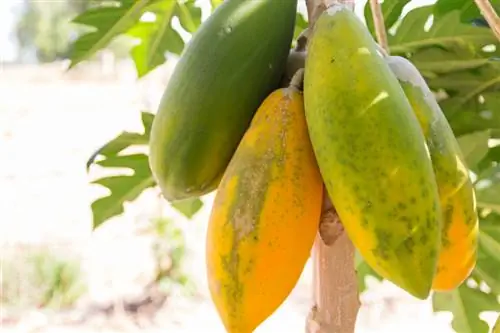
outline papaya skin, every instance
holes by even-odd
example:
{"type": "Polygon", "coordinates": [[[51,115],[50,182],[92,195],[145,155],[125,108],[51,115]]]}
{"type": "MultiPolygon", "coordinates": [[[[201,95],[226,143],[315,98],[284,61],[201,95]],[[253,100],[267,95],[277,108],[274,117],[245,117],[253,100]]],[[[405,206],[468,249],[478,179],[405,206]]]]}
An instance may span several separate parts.
{"type": "Polygon", "coordinates": [[[151,128],[149,162],[152,173],[166,200],[173,201],[196,197],[209,193],[217,187],[224,171],[259,106],[269,93],[279,87],[293,36],[297,0],[276,1],[272,0],[225,0],[198,29],[186,47],[170,78],[156,114],[151,128]]]}
{"type": "Polygon", "coordinates": [[[334,5],[318,17],[310,39],[305,69],[304,94],[306,115],[311,141],[327,191],[349,237],[367,263],[380,275],[420,299],[428,298],[437,264],[437,258],[440,247],[440,227],[442,218],[437,187],[430,158],[421,128],[398,81],[379,53],[375,42],[361,21],[346,7],[334,5]]]}
{"type": "Polygon", "coordinates": [[[322,206],[323,184],[310,143],[305,120],[302,93],[294,87],[274,91],[262,104],[236,151],[223,177],[215,198],[208,227],[206,250],[207,271],[210,293],[226,329],[230,333],[250,333],[275,311],[294,288],[308,259],[317,233],[322,206]]]}
{"type": "Polygon", "coordinates": [[[407,59],[397,56],[387,57],[387,62],[394,73],[399,80],[425,134],[433,165],[438,187],[443,215],[442,236],[442,246],[439,259],[437,272],[433,282],[433,289],[437,291],[449,291],[459,286],[470,274],[475,266],[477,253],[478,223],[474,190],[463,155],[450,125],[428,86],[416,67],[407,59]]]}

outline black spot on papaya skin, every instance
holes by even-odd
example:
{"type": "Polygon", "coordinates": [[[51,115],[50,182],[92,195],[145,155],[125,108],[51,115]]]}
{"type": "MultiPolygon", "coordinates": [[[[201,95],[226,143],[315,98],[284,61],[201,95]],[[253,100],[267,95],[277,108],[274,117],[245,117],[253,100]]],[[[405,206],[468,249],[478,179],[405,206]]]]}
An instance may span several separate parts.
{"type": "Polygon", "coordinates": [[[444,214],[443,223],[444,223],[442,231],[442,247],[449,247],[451,242],[448,236],[448,233],[450,228],[453,221],[453,213],[454,209],[453,204],[449,203],[448,203],[443,210],[444,210],[444,214]]]}
{"type": "Polygon", "coordinates": [[[415,242],[413,238],[409,237],[404,241],[404,245],[406,249],[409,253],[412,253],[415,245],[415,242]]]}
{"type": "Polygon", "coordinates": [[[377,247],[373,250],[373,254],[377,257],[379,257],[385,260],[389,260],[389,254],[392,249],[392,245],[391,244],[392,238],[391,234],[387,230],[381,229],[376,229],[375,231],[377,242],[377,247]]]}

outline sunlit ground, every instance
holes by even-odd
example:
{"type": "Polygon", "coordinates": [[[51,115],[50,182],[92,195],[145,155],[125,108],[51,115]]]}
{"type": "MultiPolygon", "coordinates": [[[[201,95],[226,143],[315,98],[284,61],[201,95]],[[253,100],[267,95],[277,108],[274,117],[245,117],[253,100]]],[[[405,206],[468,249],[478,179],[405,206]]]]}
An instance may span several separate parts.
{"type": "MultiPolygon", "coordinates": [[[[2,261],[6,264],[15,255],[21,255],[32,247],[45,245],[62,256],[82,259],[80,276],[88,287],[88,292],[70,309],[60,313],[37,307],[3,305],[1,315],[2,333],[21,332],[65,333],[88,332],[225,332],[209,299],[205,281],[204,250],[205,229],[212,196],[206,198],[207,205],[190,222],[172,211],[151,191],[146,193],[135,203],[126,206],[126,213],[92,234],[90,203],[104,192],[100,188],[89,185],[89,179],[104,173],[93,168],[89,177],[85,168],[86,159],[97,148],[124,129],[139,130],[139,110],[154,108],[161,94],[168,68],[163,68],[139,82],[135,81],[133,69],[126,62],[105,75],[99,65],[86,66],[63,76],[61,63],[40,67],[5,68],[0,75],[0,178],[2,261]],[[187,242],[188,257],[183,265],[197,288],[195,296],[186,296],[179,292],[168,298],[161,310],[131,316],[119,311],[107,316],[94,310],[96,305],[136,295],[151,279],[154,266],[151,253],[151,238],[140,234],[136,229],[148,219],[159,215],[174,218],[183,229],[187,242]]],[[[363,304],[358,321],[358,332],[452,333],[449,327],[450,315],[433,315],[430,303],[416,301],[391,285],[374,283],[370,291],[362,295],[363,304]]],[[[274,332],[302,333],[310,303],[311,273],[308,265],[300,282],[284,305],[258,329],[257,333],[274,332]]],[[[3,299],[9,292],[6,277],[20,272],[26,264],[20,259],[13,265],[3,265],[3,299]]],[[[28,293],[38,293],[24,288],[13,293],[29,299],[28,293]]],[[[29,278],[28,273],[19,275],[21,280],[29,278]]]]}

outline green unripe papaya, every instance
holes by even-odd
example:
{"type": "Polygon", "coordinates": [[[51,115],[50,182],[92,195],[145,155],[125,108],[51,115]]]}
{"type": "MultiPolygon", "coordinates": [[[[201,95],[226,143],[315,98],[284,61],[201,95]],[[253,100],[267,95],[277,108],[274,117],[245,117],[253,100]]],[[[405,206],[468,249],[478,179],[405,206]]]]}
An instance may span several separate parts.
{"type": "Polygon", "coordinates": [[[179,200],[206,194],[217,187],[224,171],[259,106],[269,93],[278,87],[283,73],[294,30],[297,0],[225,0],[200,27],[184,51],[169,81],[154,119],[150,135],[150,153],[149,158],[151,170],[165,198],[170,201],[179,200]]]}

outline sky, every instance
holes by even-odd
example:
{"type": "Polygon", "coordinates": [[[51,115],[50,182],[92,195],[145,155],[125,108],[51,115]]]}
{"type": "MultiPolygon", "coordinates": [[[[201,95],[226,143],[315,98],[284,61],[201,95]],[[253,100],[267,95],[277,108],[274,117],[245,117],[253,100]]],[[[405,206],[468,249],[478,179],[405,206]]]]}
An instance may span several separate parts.
{"type": "MultiPolygon", "coordinates": [[[[0,62],[5,61],[11,61],[16,58],[17,54],[15,41],[13,37],[13,31],[19,10],[15,10],[22,4],[23,0],[0,0],[0,62]]],[[[434,3],[436,0],[413,0],[411,4],[408,6],[407,10],[416,7],[434,3]]],[[[50,3],[57,0],[36,0],[39,1],[45,1],[49,7],[50,3]]],[[[367,0],[356,0],[363,3],[367,0]]],[[[201,2],[208,2],[208,0],[201,0],[201,2]]],[[[384,0],[388,2],[392,0],[384,0]]],[[[280,0],[273,0],[276,1],[280,0]]]]}

